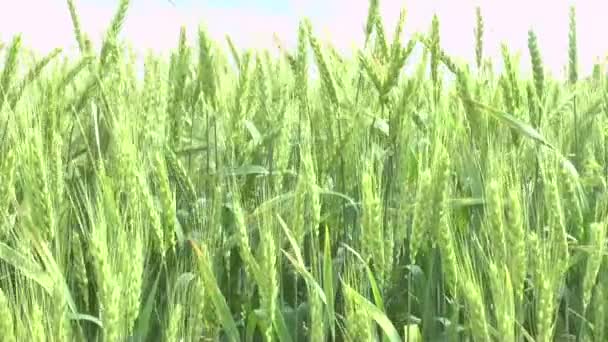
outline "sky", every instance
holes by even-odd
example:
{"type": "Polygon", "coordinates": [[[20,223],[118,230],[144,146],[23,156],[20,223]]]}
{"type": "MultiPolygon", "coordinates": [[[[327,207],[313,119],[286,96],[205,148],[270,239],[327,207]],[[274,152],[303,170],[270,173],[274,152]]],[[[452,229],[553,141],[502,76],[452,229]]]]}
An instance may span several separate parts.
{"type": "MultiPolygon", "coordinates": [[[[580,68],[584,72],[590,71],[596,57],[604,58],[608,52],[608,41],[603,35],[608,5],[601,5],[605,1],[593,0],[564,1],[556,0],[512,0],[508,1],[488,0],[379,0],[387,33],[392,33],[401,9],[407,9],[405,29],[406,38],[414,32],[428,32],[433,14],[437,14],[440,20],[441,43],[449,54],[474,61],[474,39],[475,7],[480,5],[485,23],[484,49],[487,56],[499,58],[501,42],[506,42],[511,49],[522,51],[522,65],[524,69],[529,66],[527,50],[527,31],[532,28],[537,34],[542,57],[547,68],[555,73],[562,73],[567,61],[568,9],[571,4],[576,5],[580,68]]],[[[320,38],[329,40],[340,50],[346,51],[363,41],[363,27],[367,16],[368,0],[132,0],[122,33],[138,52],[142,54],[149,49],[160,52],[173,48],[177,43],[180,26],[185,25],[193,42],[198,26],[202,24],[213,38],[223,42],[227,33],[239,47],[274,48],[273,34],[276,33],[287,47],[294,46],[297,35],[298,20],[306,16],[312,21],[314,30],[320,38]]],[[[67,53],[77,51],[66,0],[14,0],[0,12],[0,41],[7,41],[16,33],[22,34],[25,45],[42,52],[61,46],[67,53]]],[[[119,0],[74,0],[84,29],[95,41],[99,41],[118,4],[119,0]]]]}

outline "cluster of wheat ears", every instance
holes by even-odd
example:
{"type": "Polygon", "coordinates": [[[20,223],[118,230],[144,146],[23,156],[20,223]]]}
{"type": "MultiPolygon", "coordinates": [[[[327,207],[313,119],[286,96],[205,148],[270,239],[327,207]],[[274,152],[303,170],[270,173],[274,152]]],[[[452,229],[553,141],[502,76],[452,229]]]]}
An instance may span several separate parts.
{"type": "Polygon", "coordinates": [[[331,44],[319,41],[309,20],[301,20],[295,52],[282,49],[278,59],[266,51],[240,50],[227,38],[229,49],[223,49],[201,28],[197,33],[197,47],[190,47],[184,28],[169,61],[151,53],[145,57],[144,78],[138,76],[135,57],[118,37],[130,2],[122,0],[98,49],[81,29],[74,0],[67,0],[80,56],[62,59],[60,49],[32,60],[18,35],[3,47],[0,81],[0,341],[241,341],[606,341],[608,337],[608,264],[606,254],[608,199],[608,82],[599,63],[590,78],[578,80],[575,10],[570,11],[568,79],[556,79],[545,71],[534,31],[529,31],[530,78],[521,73],[519,55],[502,46],[503,71],[497,72],[484,54],[482,12],[477,10],[475,62],[469,65],[450,57],[441,47],[438,18],[434,16],[428,32],[415,34],[404,44],[405,10],[389,40],[376,1],[370,0],[363,47],[352,58],[341,55],[331,44]],[[413,49],[421,49],[420,58],[412,58],[413,49]]]}

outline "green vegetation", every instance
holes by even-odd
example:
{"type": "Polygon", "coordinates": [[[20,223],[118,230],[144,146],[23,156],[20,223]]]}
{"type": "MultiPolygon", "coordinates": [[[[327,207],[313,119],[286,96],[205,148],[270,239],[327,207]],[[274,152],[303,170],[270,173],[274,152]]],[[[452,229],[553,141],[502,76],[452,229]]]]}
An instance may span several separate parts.
{"type": "Polygon", "coordinates": [[[118,38],[130,1],[122,0],[98,52],[80,27],[75,3],[68,2],[81,57],[61,60],[59,49],[30,65],[19,35],[4,46],[0,85],[0,341],[307,341],[563,341],[567,340],[604,341],[608,338],[608,266],[606,255],[608,200],[608,81],[597,64],[593,77],[579,80],[574,9],[571,14],[568,56],[570,61],[566,81],[545,73],[535,33],[529,32],[532,78],[523,77],[517,56],[502,46],[504,70],[496,72],[483,52],[483,11],[477,10],[475,62],[470,65],[457,62],[442,50],[439,17],[434,17],[428,33],[419,33],[402,45],[405,11],[391,37],[386,34],[376,1],[371,1],[365,29],[365,46],[351,59],[340,55],[335,48],[319,40],[309,21],[301,21],[296,52],[282,50],[278,60],[265,51],[241,51],[228,39],[230,49],[223,49],[200,28],[197,47],[189,47],[184,29],[169,62],[151,54],[146,57],[144,78],[138,77],[135,60],[118,38]],[[412,58],[414,49],[424,51],[419,59],[412,58]]]}

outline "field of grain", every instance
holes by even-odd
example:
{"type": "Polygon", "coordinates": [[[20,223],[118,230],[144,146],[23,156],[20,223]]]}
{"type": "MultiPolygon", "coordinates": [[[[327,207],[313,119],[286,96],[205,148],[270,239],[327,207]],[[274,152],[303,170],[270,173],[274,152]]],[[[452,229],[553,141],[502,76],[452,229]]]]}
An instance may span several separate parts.
{"type": "Polygon", "coordinates": [[[439,32],[440,18],[434,17],[428,31],[404,38],[405,10],[395,28],[385,28],[375,0],[370,1],[364,44],[352,58],[340,54],[332,45],[320,40],[309,20],[300,21],[297,48],[276,58],[267,51],[241,50],[228,39],[228,49],[211,39],[203,27],[197,32],[182,31],[169,60],[149,53],[140,78],[134,57],[118,38],[130,1],[122,0],[98,50],[81,29],[74,0],[67,0],[81,56],[65,59],[60,50],[33,59],[20,35],[2,44],[0,69],[0,341],[598,341],[608,340],[608,265],[606,255],[608,200],[608,81],[599,63],[590,77],[578,77],[575,9],[571,9],[570,24],[567,80],[546,73],[534,31],[529,31],[529,62],[503,46],[501,62],[484,58],[482,9],[477,11],[475,60],[467,64],[444,53],[439,32]],[[197,46],[189,46],[187,36],[197,36],[197,46]]]}

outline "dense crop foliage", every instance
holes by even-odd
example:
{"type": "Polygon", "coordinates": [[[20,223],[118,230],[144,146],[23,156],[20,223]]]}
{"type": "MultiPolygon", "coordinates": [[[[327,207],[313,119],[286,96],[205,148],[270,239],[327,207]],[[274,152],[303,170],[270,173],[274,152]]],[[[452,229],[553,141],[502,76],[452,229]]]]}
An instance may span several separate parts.
{"type": "Polygon", "coordinates": [[[223,49],[201,28],[196,34],[198,46],[189,46],[185,29],[168,61],[151,54],[146,57],[143,79],[138,76],[134,58],[118,38],[130,1],[122,0],[98,52],[80,27],[75,3],[67,0],[81,57],[61,60],[59,49],[31,64],[19,35],[4,46],[0,82],[0,341],[238,341],[375,341],[527,341],[580,340],[605,341],[608,337],[608,265],[606,257],[608,153],[608,83],[598,64],[589,79],[578,79],[575,12],[571,10],[568,79],[561,81],[545,72],[535,33],[529,31],[530,79],[520,71],[518,56],[502,46],[503,70],[497,73],[484,55],[482,10],[477,12],[475,63],[456,62],[441,49],[440,18],[434,16],[428,32],[404,38],[405,11],[391,35],[387,33],[375,1],[371,1],[365,29],[365,45],[351,59],[340,55],[335,48],[319,39],[309,21],[301,21],[296,52],[282,50],[279,60],[264,51],[241,51],[228,39],[230,49],[223,49]]]}

